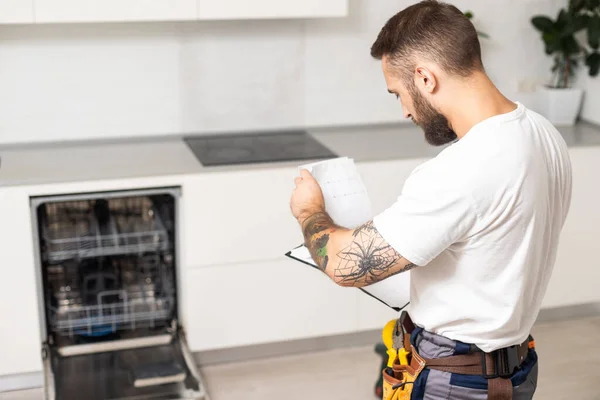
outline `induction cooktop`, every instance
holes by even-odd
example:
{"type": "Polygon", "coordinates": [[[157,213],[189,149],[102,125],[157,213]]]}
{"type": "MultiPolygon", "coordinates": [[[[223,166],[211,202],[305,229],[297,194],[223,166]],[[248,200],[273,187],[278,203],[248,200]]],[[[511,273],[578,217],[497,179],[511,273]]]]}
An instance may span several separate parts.
{"type": "Polygon", "coordinates": [[[311,160],[334,158],[338,156],[305,131],[301,130],[230,134],[224,134],[205,136],[186,137],[184,140],[199,161],[204,166],[217,166],[241,164],[311,160]]]}

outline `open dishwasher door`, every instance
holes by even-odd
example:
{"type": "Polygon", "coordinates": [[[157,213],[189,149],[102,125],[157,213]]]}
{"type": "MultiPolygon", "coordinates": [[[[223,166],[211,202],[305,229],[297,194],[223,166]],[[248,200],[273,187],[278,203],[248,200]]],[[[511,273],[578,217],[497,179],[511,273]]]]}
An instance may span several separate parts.
{"type": "Polygon", "coordinates": [[[37,242],[39,296],[43,330],[46,397],[51,400],[162,400],[187,399],[208,400],[205,387],[186,344],[184,330],[179,324],[178,245],[177,231],[180,191],[177,187],[143,190],[37,197],[31,199],[32,214],[37,242]]]}
{"type": "Polygon", "coordinates": [[[169,400],[181,399],[198,400],[209,400],[202,377],[198,372],[183,337],[177,333],[171,336],[163,335],[140,341],[133,339],[123,343],[113,342],[106,346],[93,346],[89,348],[90,353],[61,355],[61,351],[47,346],[45,352],[46,400],[169,400]]]}

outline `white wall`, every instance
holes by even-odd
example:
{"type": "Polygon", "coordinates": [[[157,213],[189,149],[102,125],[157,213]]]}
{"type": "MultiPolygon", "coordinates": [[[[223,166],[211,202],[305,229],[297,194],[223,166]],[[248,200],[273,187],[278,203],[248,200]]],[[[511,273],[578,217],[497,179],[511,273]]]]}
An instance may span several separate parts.
{"type": "MultiPolygon", "coordinates": [[[[0,143],[60,140],[284,127],[391,122],[403,120],[401,110],[393,98],[387,94],[378,63],[370,58],[369,49],[380,28],[391,15],[414,1],[404,0],[351,0],[350,18],[340,20],[173,23],[31,26],[0,26],[0,143]]],[[[458,8],[474,10],[477,26],[491,35],[492,39],[483,43],[486,68],[499,87],[512,98],[533,106],[534,95],[518,92],[519,82],[546,76],[551,62],[544,54],[539,36],[530,25],[529,18],[536,13],[554,13],[565,0],[514,0],[509,3],[490,0],[455,0],[458,8]]]]}
{"type": "Polygon", "coordinates": [[[179,36],[165,26],[111,25],[59,26],[25,26],[0,28],[0,142],[41,141],[123,135],[156,134],[179,131],[181,127],[179,36]]]}

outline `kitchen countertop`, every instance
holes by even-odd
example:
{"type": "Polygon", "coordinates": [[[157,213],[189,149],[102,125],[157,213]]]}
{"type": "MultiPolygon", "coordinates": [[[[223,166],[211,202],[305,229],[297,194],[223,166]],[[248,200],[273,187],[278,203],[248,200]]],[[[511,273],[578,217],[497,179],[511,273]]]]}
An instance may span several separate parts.
{"type": "MultiPolygon", "coordinates": [[[[288,167],[294,167],[305,162],[285,162],[209,167],[203,167],[183,141],[183,136],[173,136],[107,141],[98,141],[0,146],[0,187],[82,181],[136,178],[158,176],[170,176],[203,173],[288,167]]],[[[308,129],[309,133],[338,155],[352,157],[357,163],[434,157],[442,149],[430,146],[425,141],[421,129],[411,124],[394,124],[316,129],[308,129]]],[[[558,128],[570,147],[600,146],[600,127],[587,123],[580,123],[573,127],[562,127],[558,128]]]]}

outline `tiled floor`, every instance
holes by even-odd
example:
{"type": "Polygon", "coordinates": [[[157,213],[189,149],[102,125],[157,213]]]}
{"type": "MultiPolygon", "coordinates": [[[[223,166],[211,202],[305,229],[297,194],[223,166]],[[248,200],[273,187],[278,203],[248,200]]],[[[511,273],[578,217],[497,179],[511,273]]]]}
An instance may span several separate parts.
{"type": "MultiPolygon", "coordinates": [[[[373,390],[379,364],[379,358],[370,347],[365,347],[339,350],[209,367],[203,370],[212,400],[242,399],[247,400],[304,400],[308,398],[314,400],[363,400],[374,399],[373,390]]],[[[540,359],[540,373],[538,389],[535,398],[546,400],[600,400],[600,318],[540,324],[534,328],[534,334],[540,359]]],[[[42,398],[41,390],[0,394],[0,400],[38,400],[42,398]]]]}

